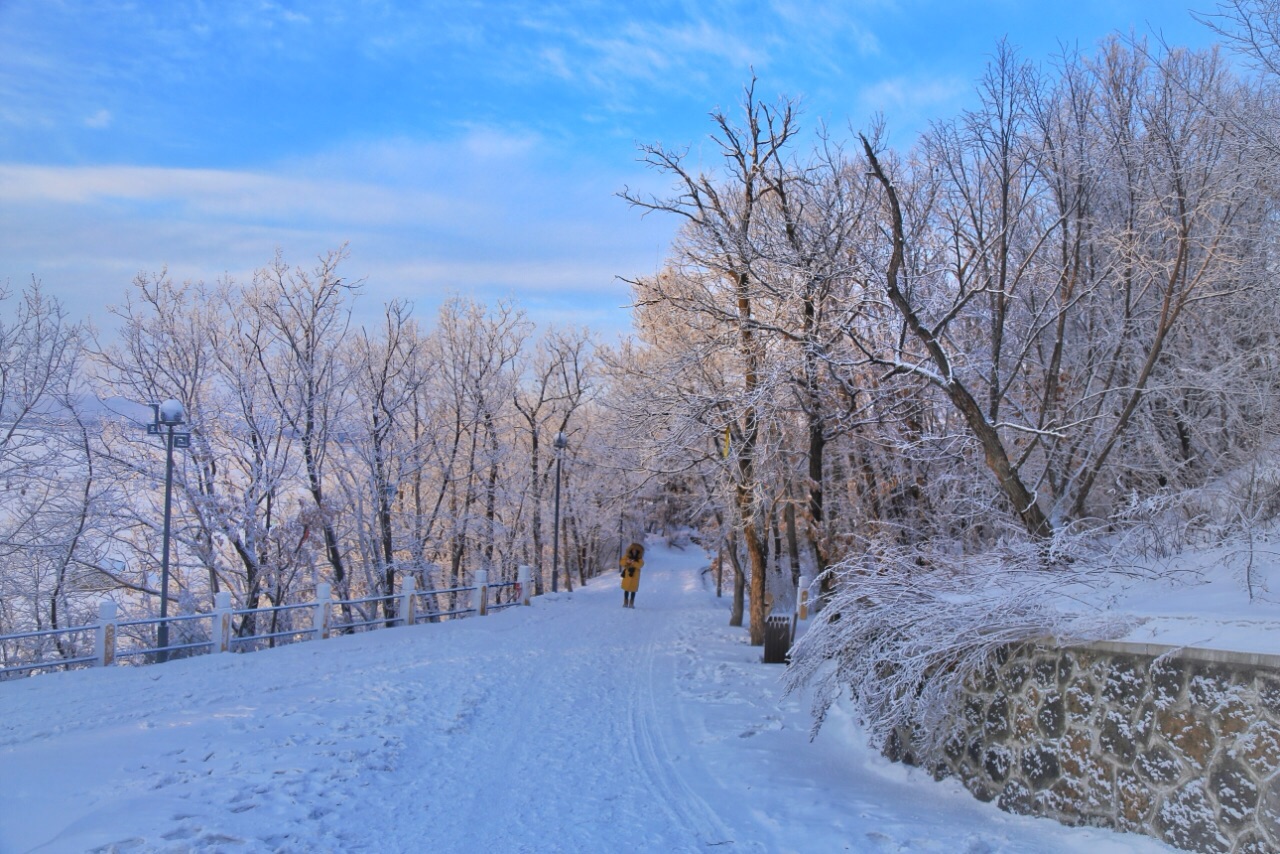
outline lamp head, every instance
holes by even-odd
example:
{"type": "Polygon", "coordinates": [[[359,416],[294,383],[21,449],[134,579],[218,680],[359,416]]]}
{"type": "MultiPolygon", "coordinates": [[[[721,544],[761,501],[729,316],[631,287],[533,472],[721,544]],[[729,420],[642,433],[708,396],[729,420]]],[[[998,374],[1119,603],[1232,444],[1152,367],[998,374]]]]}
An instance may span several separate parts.
{"type": "Polygon", "coordinates": [[[158,419],[160,423],[169,426],[173,426],[183,423],[184,419],[184,412],[182,404],[178,401],[174,399],[168,399],[159,405],[158,412],[158,419]]]}
{"type": "Polygon", "coordinates": [[[558,432],[554,440],[554,445],[555,449],[562,451],[568,447],[568,442],[567,438],[563,432],[558,432]]]}

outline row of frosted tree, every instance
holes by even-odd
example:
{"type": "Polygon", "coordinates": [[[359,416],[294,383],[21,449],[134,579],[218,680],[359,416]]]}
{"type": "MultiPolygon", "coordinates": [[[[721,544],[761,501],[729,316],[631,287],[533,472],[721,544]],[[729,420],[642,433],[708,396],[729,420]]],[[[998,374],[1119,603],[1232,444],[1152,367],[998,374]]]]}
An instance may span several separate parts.
{"type": "MultiPolygon", "coordinates": [[[[819,578],[842,616],[807,641],[813,673],[829,657],[845,657],[849,683],[881,659],[866,655],[868,637],[954,653],[950,637],[916,638],[901,627],[928,620],[994,579],[993,567],[1070,575],[1089,547],[1105,541],[1110,555],[1174,548],[1225,521],[1245,527],[1277,509],[1275,477],[1224,491],[1233,511],[1209,513],[1205,489],[1266,459],[1278,425],[1277,151],[1269,137],[1250,131],[1275,113],[1274,91],[1263,81],[1242,77],[1222,54],[1150,46],[1114,38],[1090,54],[1070,53],[1045,66],[1032,65],[1002,44],[978,84],[974,108],[933,123],[909,149],[891,147],[880,123],[842,139],[822,128],[802,132],[795,101],[763,101],[749,85],[739,110],[714,112],[709,144],[693,150],[646,145],[642,155],[671,188],[666,194],[623,193],[632,204],[651,215],[676,217],[682,225],[661,273],[634,281],[636,340],[618,354],[619,401],[645,401],[629,417],[654,437],[652,466],[679,485],[687,520],[700,526],[740,585],[733,619],[741,620],[744,583],[753,643],[761,643],[768,603],[788,596],[801,573],[819,578]],[[955,578],[983,578],[957,593],[955,578]]],[[[948,663],[924,656],[921,672],[948,663]]],[[[1023,587],[1005,605],[1021,608],[1023,587]]]]}
{"type": "MultiPolygon", "coordinates": [[[[466,587],[477,569],[487,569],[491,582],[514,581],[519,564],[531,565],[536,590],[569,589],[616,562],[620,539],[639,535],[645,485],[623,451],[605,445],[613,430],[600,403],[602,374],[595,343],[587,330],[551,329],[538,333],[516,305],[451,300],[425,328],[403,303],[390,303],[377,323],[358,327],[351,316],[362,285],[342,277],[340,250],[321,258],[313,268],[291,267],[278,257],[245,283],[176,283],[164,275],[139,277],[114,315],[109,335],[75,322],[35,285],[7,299],[0,349],[0,634],[91,623],[103,595],[117,599],[127,618],[154,615],[159,609],[165,456],[163,441],[145,432],[149,404],[175,398],[184,406],[191,447],[175,451],[170,615],[209,610],[215,592],[231,591],[235,607],[245,609],[309,601],[318,582],[326,582],[343,599],[394,594],[410,575],[420,590],[466,587]],[[561,468],[559,573],[553,577],[556,464],[561,468]]],[[[396,616],[391,599],[373,606],[365,619],[396,616]]],[[[235,623],[241,636],[263,630],[249,614],[235,623]]]]}

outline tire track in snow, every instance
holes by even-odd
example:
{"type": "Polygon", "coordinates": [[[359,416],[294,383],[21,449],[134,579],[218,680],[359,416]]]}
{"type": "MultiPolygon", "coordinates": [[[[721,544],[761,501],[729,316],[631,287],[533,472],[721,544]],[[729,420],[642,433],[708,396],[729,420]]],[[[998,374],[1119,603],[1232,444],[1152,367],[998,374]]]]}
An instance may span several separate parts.
{"type": "Polygon", "coordinates": [[[630,746],[637,767],[647,781],[655,802],[678,826],[686,829],[696,840],[699,847],[722,845],[733,841],[731,834],[708,803],[690,787],[676,769],[677,758],[671,755],[663,732],[677,717],[675,708],[659,709],[658,697],[662,696],[672,703],[676,702],[674,666],[669,659],[669,644],[665,643],[683,617],[671,592],[679,584],[671,570],[665,567],[649,573],[662,577],[649,579],[647,587],[665,592],[652,607],[666,620],[660,624],[657,614],[627,614],[642,621],[646,633],[640,652],[633,664],[631,697],[629,702],[630,746]]]}

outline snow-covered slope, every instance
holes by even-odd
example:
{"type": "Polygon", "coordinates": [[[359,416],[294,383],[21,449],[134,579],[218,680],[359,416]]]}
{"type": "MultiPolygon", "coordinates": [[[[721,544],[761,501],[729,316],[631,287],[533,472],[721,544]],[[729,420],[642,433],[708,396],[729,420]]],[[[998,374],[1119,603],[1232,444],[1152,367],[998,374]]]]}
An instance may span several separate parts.
{"type": "Polygon", "coordinates": [[[803,700],[779,698],[780,667],[761,665],[743,630],[727,627],[727,603],[703,588],[703,555],[654,545],[649,554],[635,610],[623,610],[615,577],[484,618],[305,643],[269,652],[190,659],[147,668],[119,668],[44,676],[0,684],[0,852],[159,851],[486,851],[693,851],[1145,852],[1169,850],[1151,840],[1008,815],[866,750],[852,722],[837,713],[813,743],[803,700]]]}

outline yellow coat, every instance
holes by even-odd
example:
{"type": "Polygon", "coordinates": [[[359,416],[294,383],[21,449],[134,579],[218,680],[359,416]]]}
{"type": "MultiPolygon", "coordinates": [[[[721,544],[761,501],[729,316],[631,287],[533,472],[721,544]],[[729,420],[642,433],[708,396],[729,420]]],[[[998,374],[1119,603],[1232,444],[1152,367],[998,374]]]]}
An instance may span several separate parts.
{"type": "Polygon", "coordinates": [[[632,559],[625,555],[620,559],[620,566],[622,571],[621,586],[623,591],[633,593],[637,592],[639,584],[641,568],[645,565],[643,559],[632,559]]]}

